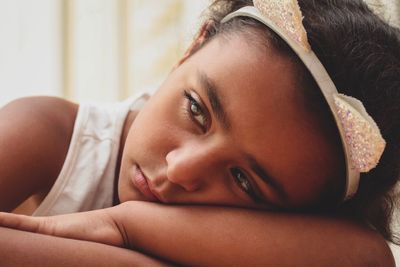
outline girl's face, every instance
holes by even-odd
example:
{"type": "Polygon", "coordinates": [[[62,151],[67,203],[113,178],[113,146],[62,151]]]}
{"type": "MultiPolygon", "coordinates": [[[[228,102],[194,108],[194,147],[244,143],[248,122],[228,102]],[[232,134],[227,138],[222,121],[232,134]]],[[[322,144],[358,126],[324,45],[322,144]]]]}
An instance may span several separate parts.
{"type": "Polygon", "coordinates": [[[291,61],[275,54],[272,50],[246,41],[242,34],[228,38],[216,37],[175,69],[157,92],[140,112],[130,127],[123,152],[119,177],[118,194],[121,202],[132,200],[157,201],[167,203],[223,205],[272,209],[304,206],[316,200],[329,179],[337,179],[342,172],[339,150],[327,141],[316,122],[306,111],[300,97],[291,61]]]}

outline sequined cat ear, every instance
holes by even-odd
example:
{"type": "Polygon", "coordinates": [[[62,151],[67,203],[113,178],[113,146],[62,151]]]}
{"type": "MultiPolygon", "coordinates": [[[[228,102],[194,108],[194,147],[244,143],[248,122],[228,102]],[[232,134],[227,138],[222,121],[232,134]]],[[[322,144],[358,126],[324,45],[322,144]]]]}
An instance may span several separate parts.
{"type": "Polygon", "coordinates": [[[242,16],[254,18],[264,24],[282,38],[293,50],[301,60],[312,76],[320,89],[331,111],[338,128],[342,143],[345,156],[347,173],[346,178],[346,185],[343,200],[350,199],[356,192],[359,184],[360,172],[367,172],[377,165],[385,147],[385,142],[375,122],[367,113],[362,103],[355,98],[339,94],[333,82],[322,64],[312,50],[309,44],[306,31],[302,23],[303,17],[299,6],[297,0],[253,0],[254,6],[246,6],[238,10],[227,15],[221,22],[224,23],[237,16],[242,16]]]}
{"type": "Polygon", "coordinates": [[[288,36],[304,49],[304,50],[309,51],[311,50],[307,37],[306,31],[302,23],[303,16],[297,1],[285,0],[266,1],[260,0],[253,0],[253,4],[264,17],[269,19],[285,32],[287,36],[288,36]]]}
{"type": "Polygon", "coordinates": [[[345,134],[345,141],[349,150],[349,154],[353,168],[360,172],[367,172],[376,167],[384,150],[386,142],[382,137],[379,129],[374,120],[367,113],[362,103],[357,99],[341,94],[336,94],[334,97],[334,101],[337,113],[340,119],[341,125],[345,134]]]}

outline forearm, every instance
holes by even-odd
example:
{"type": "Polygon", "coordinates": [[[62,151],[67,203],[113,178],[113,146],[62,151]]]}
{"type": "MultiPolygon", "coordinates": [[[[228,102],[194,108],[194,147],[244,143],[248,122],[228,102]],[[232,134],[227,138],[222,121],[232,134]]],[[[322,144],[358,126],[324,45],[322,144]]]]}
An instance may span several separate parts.
{"type": "Polygon", "coordinates": [[[367,229],[351,223],[327,218],[263,212],[235,209],[211,207],[169,206],[141,202],[123,203],[125,211],[115,215],[122,224],[133,248],[139,248],[153,253],[163,258],[167,258],[186,265],[209,266],[215,265],[222,266],[351,266],[394,266],[393,258],[385,242],[378,235],[367,229]]]}
{"type": "Polygon", "coordinates": [[[102,243],[115,246],[126,247],[178,263],[193,266],[345,266],[386,266],[395,266],[390,250],[382,238],[378,234],[356,224],[335,219],[295,214],[271,213],[251,210],[235,209],[223,207],[181,206],[171,206],[145,202],[127,202],[108,209],[43,218],[0,213],[0,225],[35,232],[102,243]]]}
{"type": "Polygon", "coordinates": [[[44,267],[65,266],[69,267],[80,266],[112,267],[125,266],[169,266],[160,261],[149,257],[143,254],[133,251],[97,243],[70,239],[49,236],[33,233],[14,230],[0,227],[0,266],[5,267],[33,267],[37,266],[44,267]]]}

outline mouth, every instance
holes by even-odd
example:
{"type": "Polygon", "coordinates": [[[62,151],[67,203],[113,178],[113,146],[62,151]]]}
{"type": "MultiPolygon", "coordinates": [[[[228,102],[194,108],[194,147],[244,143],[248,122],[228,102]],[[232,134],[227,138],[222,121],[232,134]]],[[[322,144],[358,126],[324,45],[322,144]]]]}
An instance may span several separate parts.
{"type": "Polygon", "coordinates": [[[156,202],[161,202],[161,200],[159,196],[154,192],[152,190],[149,184],[149,180],[148,179],[144,174],[138,165],[135,165],[133,172],[132,181],[135,187],[145,196],[147,201],[156,202]]]}

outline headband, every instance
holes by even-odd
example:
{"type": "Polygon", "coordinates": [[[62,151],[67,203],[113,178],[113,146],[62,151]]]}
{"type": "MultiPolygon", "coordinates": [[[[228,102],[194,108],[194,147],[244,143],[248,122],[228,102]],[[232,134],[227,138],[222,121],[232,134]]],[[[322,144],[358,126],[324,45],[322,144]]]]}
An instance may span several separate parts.
{"type": "Polygon", "coordinates": [[[235,17],[242,16],[252,18],[264,24],[282,38],[298,56],[313,77],[321,91],[331,111],[337,126],[342,142],[346,165],[346,186],[342,200],[344,201],[351,198],[357,191],[361,172],[367,172],[376,167],[383,152],[385,147],[385,141],[382,137],[378,127],[372,118],[367,113],[362,103],[358,99],[338,93],[337,89],[322,64],[312,50],[307,38],[307,34],[302,22],[302,14],[299,6],[297,0],[253,0],[254,6],[245,6],[229,14],[220,23],[224,23],[235,17]]]}

